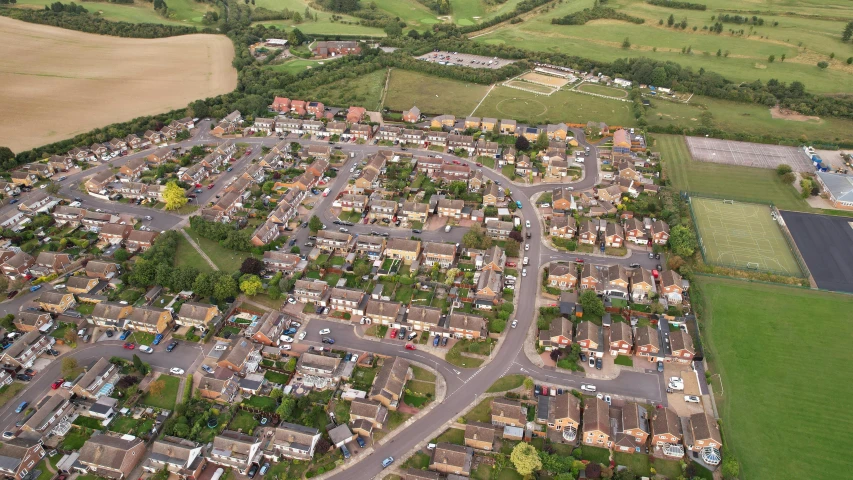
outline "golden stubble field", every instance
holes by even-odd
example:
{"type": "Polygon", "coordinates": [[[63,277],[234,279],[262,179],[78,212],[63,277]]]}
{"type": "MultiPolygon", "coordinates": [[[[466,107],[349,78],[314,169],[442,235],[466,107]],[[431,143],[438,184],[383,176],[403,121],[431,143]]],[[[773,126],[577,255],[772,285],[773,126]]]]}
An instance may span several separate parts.
{"type": "Polygon", "coordinates": [[[135,39],[96,35],[18,21],[0,16],[0,145],[7,146],[16,152],[61,140],[97,127],[186,106],[191,101],[229,92],[236,87],[237,73],[231,64],[234,54],[233,44],[226,36],[198,34],[159,39],[135,39]]]}

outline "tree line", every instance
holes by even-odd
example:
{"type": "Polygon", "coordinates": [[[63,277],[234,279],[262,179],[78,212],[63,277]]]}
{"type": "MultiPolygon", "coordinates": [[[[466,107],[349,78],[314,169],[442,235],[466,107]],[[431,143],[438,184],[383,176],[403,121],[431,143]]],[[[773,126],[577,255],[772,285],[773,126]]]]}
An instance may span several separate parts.
{"type": "Polygon", "coordinates": [[[569,25],[583,25],[592,20],[605,19],[611,19],[624,21],[637,24],[641,24],[646,21],[641,18],[632,16],[608,7],[596,6],[592,8],[587,8],[581,11],[570,14],[563,17],[552,19],[552,24],[569,25]]]}
{"type": "MultiPolygon", "coordinates": [[[[73,13],[67,10],[68,6],[63,6],[63,11],[55,11],[51,9],[40,10],[9,8],[0,8],[0,15],[27,22],[64,28],[89,33],[122,37],[141,38],[158,38],[190,34],[199,32],[195,27],[144,23],[138,24],[126,22],[118,22],[110,21],[79,11],[73,13]]],[[[204,33],[216,33],[211,30],[204,33]]],[[[83,7],[77,8],[86,11],[83,7]]]]}
{"type": "Polygon", "coordinates": [[[646,4],[647,3],[653,5],[671,8],[680,9],[696,10],[703,11],[707,9],[707,5],[695,3],[677,1],[671,0],[647,0],[646,4]]]}

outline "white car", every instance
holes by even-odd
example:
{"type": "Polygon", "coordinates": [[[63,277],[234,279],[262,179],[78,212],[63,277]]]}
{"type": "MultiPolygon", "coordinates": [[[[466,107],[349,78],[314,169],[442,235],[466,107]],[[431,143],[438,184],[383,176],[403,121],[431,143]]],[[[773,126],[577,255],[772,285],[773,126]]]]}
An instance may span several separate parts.
{"type": "Polygon", "coordinates": [[[679,377],[670,377],[669,379],[669,383],[679,385],[677,384],[683,385],[683,379],[679,377]]]}
{"type": "Polygon", "coordinates": [[[297,338],[300,340],[304,340],[304,339],[306,336],[307,335],[305,331],[301,332],[300,332],[297,338]]]}
{"type": "Polygon", "coordinates": [[[170,373],[177,375],[182,375],[186,372],[183,369],[175,367],[174,367],[170,369],[170,373]]]}
{"type": "Polygon", "coordinates": [[[527,228],[531,228],[530,221],[528,220],[526,221],[525,222],[525,227],[527,228]]]}
{"type": "Polygon", "coordinates": [[[525,244],[525,251],[529,251],[530,246],[529,243],[527,244],[525,244]]]}
{"type": "Polygon", "coordinates": [[[544,203],[539,206],[542,208],[548,208],[550,207],[550,203],[544,203]]]}
{"type": "Polygon", "coordinates": [[[221,351],[223,351],[227,349],[227,345],[219,344],[217,344],[214,348],[214,350],[221,351]]]}
{"type": "Polygon", "coordinates": [[[515,276],[511,275],[507,275],[506,274],[505,279],[510,280],[516,280],[517,278],[515,276]]]}
{"type": "Polygon", "coordinates": [[[297,303],[295,298],[293,297],[288,297],[287,299],[287,303],[291,304],[295,304],[297,303]]]}
{"type": "Polygon", "coordinates": [[[295,340],[293,338],[287,335],[281,335],[280,340],[281,340],[287,343],[291,343],[295,340]]]}
{"type": "Polygon", "coordinates": [[[609,405],[613,404],[612,403],[612,399],[610,395],[605,395],[604,397],[604,401],[609,405]]]}
{"type": "Polygon", "coordinates": [[[138,348],[138,350],[149,354],[153,353],[154,349],[149,346],[145,345],[139,345],[138,348]]]}
{"type": "Polygon", "coordinates": [[[357,362],[359,357],[359,355],[357,354],[353,354],[351,358],[351,362],[357,362]]]}
{"type": "Polygon", "coordinates": [[[516,320],[513,320],[511,324],[511,328],[516,328],[518,324],[517,318],[516,320]]]}
{"type": "Polygon", "coordinates": [[[684,401],[690,403],[700,403],[700,398],[697,396],[689,395],[685,395],[684,397],[684,401]]]}
{"type": "Polygon", "coordinates": [[[283,350],[291,350],[291,345],[285,345],[280,348],[283,350]]]}
{"type": "Polygon", "coordinates": [[[331,333],[331,330],[329,329],[323,329],[319,331],[320,336],[321,335],[327,335],[331,333]]]}
{"type": "Polygon", "coordinates": [[[588,384],[582,384],[581,386],[581,390],[589,392],[595,392],[597,389],[598,388],[594,385],[588,384]]]}
{"type": "Polygon", "coordinates": [[[526,272],[526,268],[523,268],[522,273],[522,277],[526,277],[527,273],[526,272]]]}

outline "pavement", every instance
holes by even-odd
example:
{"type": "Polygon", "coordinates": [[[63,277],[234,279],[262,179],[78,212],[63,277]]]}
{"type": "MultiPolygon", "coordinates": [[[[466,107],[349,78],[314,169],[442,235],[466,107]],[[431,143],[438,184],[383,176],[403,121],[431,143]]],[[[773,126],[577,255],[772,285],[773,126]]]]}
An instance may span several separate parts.
{"type": "MultiPolygon", "coordinates": [[[[528,276],[520,278],[516,288],[515,318],[519,323],[517,328],[508,328],[485,364],[480,369],[468,369],[454,366],[424,350],[406,351],[404,341],[390,340],[378,341],[360,337],[356,331],[357,326],[309,315],[304,328],[309,334],[301,343],[321,346],[319,330],[329,328],[339,347],[401,357],[431,366],[445,378],[446,396],[431,410],[413,421],[389,441],[377,446],[367,455],[355,459],[360,468],[337,472],[327,478],[339,480],[370,479],[381,475],[381,460],[392,455],[399,463],[426,438],[431,438],[437,426],[449,424],[482,395],[498,377],[516,373],[532,377],[536,382],[577,389],[584,383],[595,384],[600,392],[630,399],[666,404],[663,376],[655,371],[622,371],[613,379],[587,379],[581,374],[565,373],[539,366],[532,346],[536,333],[535,322],[541,266],[551,261],[570,261],[578,258],[599,263],[638,263],[649,266],[655,263],[639,252],[621,258],[563,252],[552,249],[543,242],[543,225],[530,198],[559,185],[573,186],[576,191],[587,189],[598,183],[599,173],[597,162],[584,162],[585,175],[577,182],[562,184],[519,185],[502,176],[499,171],[483,167],[483,175],[511,190],[513,198],[522,202],[519,214],[531,223],[530,250],[523,253],[529,257],[528,276]]],[[[338,175],[327,186],[331,190],[328,196],[319,198],[308,215],[317,214],[329,229],[337,228],[330,206],[347,183],[350,167],[376,151],[389,147],[338,143],[347,158],[338,175]]],[[[190,372],[204,356],[203,347],[184,342],[175,352],[145,357],[157,370],[178,366],[190,372]]],[[[115,211],[117,204],[86,196],[71,187],[101,169],[118,166],[132,158],[146,155],[151,152],[143,151],[73,175],[63,182],[62,195],[84,197],[84,207],[115,211]]],[[[270,147],[281,141],[276,137],[238,139],[252,146],[253,154],[235,162],[233,171],[224,173],[215,181],[217,188],[205,190],[197,200],[203,204],[210,200],[259,153],[262,145],[270,147]]],[[[178,228],[186,223],[188,217],[142,207],[121,204],[120,211],[140,216],[152,216],[150,227],[160,230],[178,228]]],[[[81,365],[91,364],[100,357],[116,355],[130,359],[133,352],[120,348],[120,342],[99,342],[96,350],[91,344],[65,355],[77,358],[81,365]]],[[[36,378],[19,397],[29,401],[40,398],[59,375],[61,361],[56,361],[36,378]]],[[[347,228],[353,233],[387,232],[392,237],[411,237],[411,230],[377,223],[372,225],[358,224],[347,228]]],[[[425,231],[419,236],[426,241],[460,241],[466,229],[455,226],[448,234],[441,230],[425,231]]],[[[208,122],[202,121],[193,138],[175,145],[188,148],[194,145],[213,144],[222,141],[209,136],[208,122]]],[[[17,311],[23,302],[38,295],[27,292],[0,305],[1,313],[17,311]]],[[[0,412],[0,426],[13,420],[15,401],[10,401],[0,412]]],[[[590,146],[592,159],[599,157],[597,147],[587,142],[582,131],[575,129],[574,134],[581,147],[590,146]]],[[[290,233],[300,247],[311,233],[303,228],[290,233]]],[[[305,145],[328,145],[327,141],[293,140],[305,145]]],[[[445,159],[472,164],[468,159],[442,154],[445,159]]]]}

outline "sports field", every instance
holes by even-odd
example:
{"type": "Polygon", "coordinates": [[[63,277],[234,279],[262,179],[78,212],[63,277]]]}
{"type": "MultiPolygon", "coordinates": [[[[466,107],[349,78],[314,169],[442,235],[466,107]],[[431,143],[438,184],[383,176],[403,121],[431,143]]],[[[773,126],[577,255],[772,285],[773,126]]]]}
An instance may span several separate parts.
{"type": "Polygon", "coordinates": [[[628,91],[620,88],[609,87],[604,85],[600,85],[591,83],[583,83],[577,87],[578,90],[586,92],[609,96],[615,98],[620,99],[628,97],[628,91]]]}
{"type": "Polygon", "coordinates": [[[814,168],[803,150],[795,147],[763,144],[698,137],[686,137],[686,141],[692,157],[696,160],[710,162],[752,167],[774,169],[783,164],[790,166],[796,172],[813,172],[814,168]]]}
{"type": "Polygon", "coordinates": [[[655,134],[652,149],[661,152],[665,177],[673,184],[673,189],[718,195],[745,198],[753,198],[760,201],[770,202],[780,209],[803,211],[812,211],[811,207],[800,197],[792,185],[783,183],[774,170],[719,164],[707,162],[699,162],[691,159],[684,137],[673,135],[661,135],[655,134]]]}
{"type": "Polygon", "coordinates": [[[690,202],[703,249],[705,261],[711,264],[744,269],[750,269],[794,276],[802,275],[793,253],[788,247],[778,223],[771,215],[771,208],[766,205],[691,196],[690,202]]]}
{"type": "Polygon", "coordinates": [[[720,375],[713,378],[715,385],[722,379],[722,389],[715,386],[716,403],[721,415],[726,446],[734,452],[741,465],[740,479],[765,479],[782,480],[850,478],[849,441],[853,415],[849,400],[853,394],[853,384],[850,380],[850,365],[853,361],[853,351],[848,346],[853,334],[853,322],[849,321],[853,305],[853,296],[820,292],[806,289],[697,276],[695,283],[702,295],[705,311],[702,319],[712,372],[720,375]]]}
{"type": "Polygon", "coordinates": [[[560,88],[568,84],[568,80],[563,78],[533,72],[529,72],[518,78],[525,81],[539,84],[551,87],[560,88]]]}
{"type": "Polygon", "coordinates": [[[504,83],[504,85],[518,89],[521,89],[544,95],[549,95],[557,91],[557,89],[550,87],[538,84],[525,81],[511,80],[504,83]]]}
{"type": "Polygon", "coordinates": [[[468,117],[489,89],[488,86],[441,78],[404,70],[394,69],[392,71],[384,106],[392,110],[405,111],[416,105],[425,114],[450,114],[462,117],[468,117]]]}
{"type": "Polygon", "coordinates": [[[158,39],[134,39],[90,34],[0,17],[0,43],[4,46],[0,59],[0,105],[13,114],[0,117],[0,138],[7,147],[17,151],[65,139],[97,127],[184,107],[191,101],[230,92],[236,87],[237,75],[231,64],[234,54],[233,43],[225,35],[188,35],[158,39]]]}

